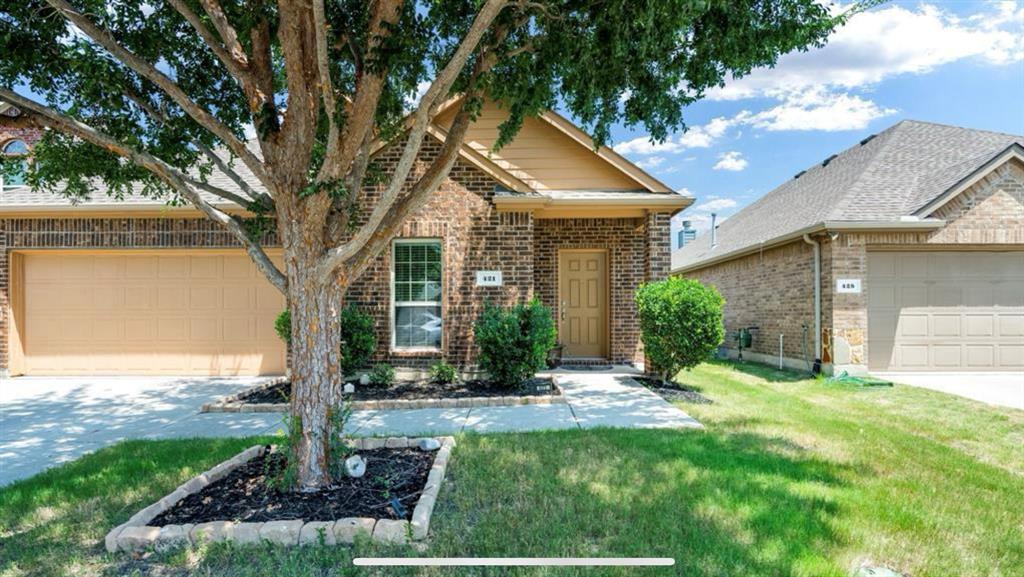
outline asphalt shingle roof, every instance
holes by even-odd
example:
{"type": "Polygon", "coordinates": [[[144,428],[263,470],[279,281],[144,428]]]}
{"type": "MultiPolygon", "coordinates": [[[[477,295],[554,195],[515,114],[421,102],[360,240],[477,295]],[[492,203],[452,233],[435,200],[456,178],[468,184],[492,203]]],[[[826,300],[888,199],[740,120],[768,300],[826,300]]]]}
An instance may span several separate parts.
{"type": "Polygon", "coordinates": [[[717,246],[710,247],[710,234],[705,233],[672,254],[672,269],[688,267],[721,255],[750,248],[809,227],[828,222],[894,222],[917,211],[1013,144],[1024,146],[1024,136],[999,133],[917,121],[905,120],[821,163],[776,188],[720,224],[717,230],[717,246]]]}

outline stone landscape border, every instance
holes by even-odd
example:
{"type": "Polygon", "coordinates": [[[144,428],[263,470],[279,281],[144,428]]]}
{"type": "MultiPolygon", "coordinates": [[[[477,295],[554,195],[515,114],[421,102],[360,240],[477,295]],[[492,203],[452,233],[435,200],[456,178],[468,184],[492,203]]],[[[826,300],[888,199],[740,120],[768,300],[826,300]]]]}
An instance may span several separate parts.
{"type": "MultiPolygon", "coordinates": [[[[558,385],[557,378],[551,376],[552,384],[558,394],[542,395],[517,395],[486,397],[440,398],[402,400],[393,399],[381,400],[367,400],[351,401],[351,410],[387,410],[441,408],[462,408],[554,404],[563,404],[567,403],[564,393],[558,385]]],[[[287,412],[291,406],[287,403],[246,403],[241,400],[244,396],[267,389],[290,380],[285,377],[279,377],[240,392],[203,405],[201,409],[201,413],[254,413],[287,412]]]]}
{"type": "MultiPolygon", "coordinates": [[[[130,552],[151,549],[162,550],[184,545],[215,541],[230,541],[240,545],[268,543],[290,546],[323,544],[330,545],[353,543],[360,533],[376,541],[391,544],[406,544],[412,541],[423,541],[428,535],[431,516],[455,441],[453,437],[434,437],[441,443],[410,521],[366,518],[347,518],[331,521],[284,520],[252,523],[248,522],[216,521],[197,524],[149,526],[149,522],[188,496],[199,492],[208,485],[220,480],[252,459],[264,454],[266,446],[253,446],[184,483],[165,497],[138,512],[125,523],[111,530],[105,537],[106,550],[130,552]]],[[[390,437],[353,439],[348,442],[357,450],[416,447],[422,438],[390,437]]]]}

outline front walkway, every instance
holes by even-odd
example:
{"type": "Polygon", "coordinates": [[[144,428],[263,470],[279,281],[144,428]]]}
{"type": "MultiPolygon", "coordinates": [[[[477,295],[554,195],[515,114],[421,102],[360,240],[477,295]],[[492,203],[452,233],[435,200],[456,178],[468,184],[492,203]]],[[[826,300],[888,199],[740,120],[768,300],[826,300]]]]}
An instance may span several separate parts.
{"type": "MultiPolygon", "coordinates": [[[[0,486],[125,439],[271,435],[282,429],[280,413],[198,413],[202,404],[255,385],[261,378],[23,377],[0,382],[0,486]]],[[[346,429],[354,436],[478,433],[602,427],[669,428],[701,428],[698,422],[628,378],[632,368],[595,373],[558,371],[554,373],[569,403],[565,404],[449,409],[382,410],[354,412],[346,429]]]]}

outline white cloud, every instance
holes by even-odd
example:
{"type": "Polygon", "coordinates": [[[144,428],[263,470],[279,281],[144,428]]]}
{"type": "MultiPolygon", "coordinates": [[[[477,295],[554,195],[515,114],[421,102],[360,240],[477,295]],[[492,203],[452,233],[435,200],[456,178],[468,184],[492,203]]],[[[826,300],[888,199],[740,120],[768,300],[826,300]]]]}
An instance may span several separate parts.
{"type": "Polygon", "coordinates": [[[404,103],[406,111],[411,111],[417,107],[420,101],[432,84],[430,81],[425,81],[418,83],[417,88],[415,93],[406,97],[404,103]]]}
{"type": "Polygon", "coordinates": [[[702,213],[709,213],[721,211],[736,207],[738,203],[734,200],[729,198],[715,198],[717,199],[710,200],[695,206],[691,209],[691,212],[702,213]]]}
{"type": "Polygon", "coordinates": [[[744,170],[748,166],[748,161],[742,157],[742,153],[735,151],[729,151],[718,155],[718,161],[713,167],[714,170],[723,170],[736,172],[744,170]]]}
{"type": "Polygon", "coordinates": [[[724,88],[712,90],[708,95],[711,99],[732,100],[762,96],[779,97],[813,87],[824,87],[850,89],[869,86],[895,75],[926,73],[940,66],[961,60],[974,59],[990,65],[1006,65],[1024,60],[1024,8],[1016,2],[986,3],[986,9],[962,19],[931,4],[921,4],[915,10],[896,4],[854,15],[847,24],[836,31],[823,48],[783,55],[774,68],[761,68],[740,79],[728,81],[724,88]]]}
{"type": "Polygon", "coordinates": [[[874,102],[852,94],[827,92],[823,90],[812,90],[804,93],[787,96],[779,105],[752,115],[743,115],[742,122],[767,131],[808,130],[833,131],[865,129],[873,120],[897,113],[895,109],[881,107],[874,102]]]}
{"type": "Polygon", "coordinates": [[[613,147],[615,151],[621,154],[629,154],[644,155],[677,153],[688,149],[699,148],[709,148],[719,139],[724,136],[727,131],[736,121],[722,117],[716,117],[705,125],[691,126],[687,131],[660,143],[652,143],[649,136],[642,136],[618,144],[613,147]]]}
{"type": "Polygon", "coordinates": [[[641,168],[645,169],[651,169],[659,166],[665,162],[666,158],[661,156],[651,156],[651,157],[635,162],[635,164],[641,168]]]}

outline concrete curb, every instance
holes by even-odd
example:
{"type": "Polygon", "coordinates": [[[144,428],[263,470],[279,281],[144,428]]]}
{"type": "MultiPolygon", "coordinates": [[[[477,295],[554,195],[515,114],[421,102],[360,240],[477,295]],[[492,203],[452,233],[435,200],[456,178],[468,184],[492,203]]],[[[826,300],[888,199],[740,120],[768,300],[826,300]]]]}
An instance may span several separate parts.
{"type": "MultiPolygon", "coordinates": [[[[558,385],[557,379],[552,378],[552,386],[557,390],[557,394],[547,395],[521,395],[482,397],[414,399],[410,400],[363,400],[350,402],[353,411],[369,410],[401,410],[435,408],[475,408],[501,406],[561,404],[567,403],[564,393],[558,385]]],[[[280,377],[241,392],[204,404],[201,408],[201,413],[266,413],[273,412],[284,413],[289,410],[289,403],[246,403],[241,400],[245,395],[264,390],[284,382],[288,382],[288,378],[280,377]]]]}
{"type": "MultiPolygon", "coordinates": [[[[239,545],[259,544],[265,542],[289,546],[317,544],[322,540],[326,545],[351,544],[361,534],[380,542],[392,544],[405,544],[426,539],[431,516],[455,441],[453,437],[434,437],[441,442],[422,493],[413,511],[412,521],[363,518],[348,518],[331,521],[286,520],[254,523],[222,521],[159,527],[147,525],[150,521],[188,496],[200,491],[267,450],[265,446],[253,446],[186,482],[166,496],[135,514],[125,523],[112,529],[105,537],[105,548],[111,552],[169,548],[182,545],[216,541],[230,541],[239,545]]],[[[357,450],[370,450],[383,447],[417,447],[421,438],[391,437],[383,438],[350,439],[348,444],[357,450]]]]}

